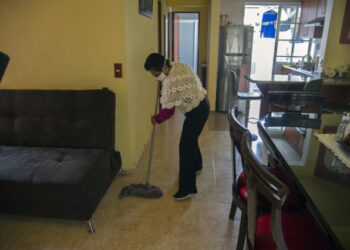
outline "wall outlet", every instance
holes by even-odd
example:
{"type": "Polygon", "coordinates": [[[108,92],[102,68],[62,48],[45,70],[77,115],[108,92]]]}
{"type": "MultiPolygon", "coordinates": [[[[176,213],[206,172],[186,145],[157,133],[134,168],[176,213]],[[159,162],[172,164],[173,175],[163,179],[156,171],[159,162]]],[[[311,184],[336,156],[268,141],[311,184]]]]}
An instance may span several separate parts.
{"type": "Polygon", "coordinates": [[[114,66],[114,72],[115,78],[121,78],[122,76],[122,64],[120,63],[115,63],[114,66]]]}

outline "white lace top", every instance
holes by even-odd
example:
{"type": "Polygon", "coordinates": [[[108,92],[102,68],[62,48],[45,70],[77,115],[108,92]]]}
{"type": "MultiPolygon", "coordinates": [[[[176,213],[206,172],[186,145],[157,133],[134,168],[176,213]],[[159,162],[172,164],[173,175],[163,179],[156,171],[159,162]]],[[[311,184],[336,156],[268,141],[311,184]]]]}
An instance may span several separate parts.
{"type": "Polygon", "coordinates": [[[160,102],[161,102],[162,108],[170,109],[174,107],[180,108],[184,112],[188,112],[197,107],[207,94],[207,91],[203,88],[200,80],[189,65],[181,62],[174,62],[167,78],[162,82],[162,86],[160,102]]]}

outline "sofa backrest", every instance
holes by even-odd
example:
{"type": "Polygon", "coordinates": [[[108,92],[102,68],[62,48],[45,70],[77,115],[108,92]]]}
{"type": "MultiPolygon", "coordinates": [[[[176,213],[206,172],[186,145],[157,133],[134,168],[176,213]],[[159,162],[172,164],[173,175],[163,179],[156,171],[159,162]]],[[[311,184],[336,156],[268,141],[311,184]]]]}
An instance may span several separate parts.
{"type": "Polygon", "coordinates": [[[114,149],[115,117],[115,94],[109,90],[105,88],[101,90],[0,90],[0,145],[25,146],[52,147],[91,148],[101,148],[114,149]]]}

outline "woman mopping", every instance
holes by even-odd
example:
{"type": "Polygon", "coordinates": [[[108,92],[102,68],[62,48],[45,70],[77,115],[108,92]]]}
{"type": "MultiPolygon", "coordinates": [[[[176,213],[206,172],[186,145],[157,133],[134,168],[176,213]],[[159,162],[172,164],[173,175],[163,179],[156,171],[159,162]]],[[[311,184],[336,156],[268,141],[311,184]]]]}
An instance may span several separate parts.
{"type": "Polygon", "coordinates": [[[160,101],[162,108],[159,113],[151,118],[152,123],[161,123],[171,117],[174,113],[175,107],[184,112],[185,118],[183,125],[179,147],[179,158],[180,163],[179,172],[179,190],[174,196],[174,200],[183,200],[191,198],[197,193],[196,182],[196,172],[202,170],[202,158],[198,142],[198,138],[209,115],[209,102],[207,96],[207,91],[202,87],[202,83],[189,65],[179,62],[169,63],[169,60],[165,60],[165,57],[157,53],[152,53],[147,58],[144,66],[146,70],[150,72],[157,80],[162,82],[161,96],[160,101]]]}

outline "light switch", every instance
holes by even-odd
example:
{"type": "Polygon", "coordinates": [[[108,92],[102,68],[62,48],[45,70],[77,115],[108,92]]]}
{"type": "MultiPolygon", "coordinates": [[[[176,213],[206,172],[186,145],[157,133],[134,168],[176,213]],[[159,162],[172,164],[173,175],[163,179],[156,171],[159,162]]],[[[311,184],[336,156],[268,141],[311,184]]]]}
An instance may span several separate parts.
{"type": "Polygon", "coordinates": [[[114,66],[114,72],[115,78],[121,78],[122,76],[122,64],[120,63],[115,63],[114,66]]]}

